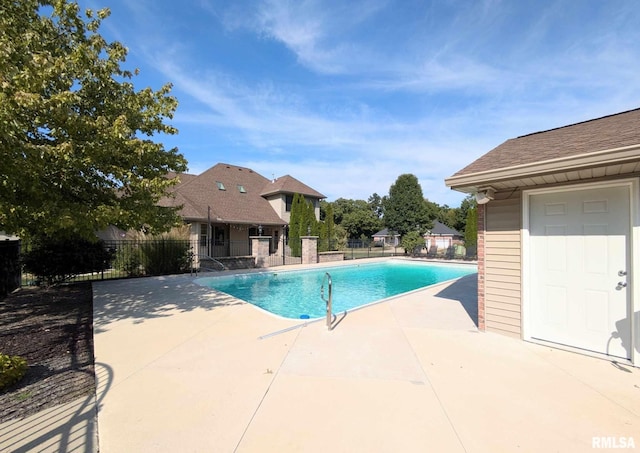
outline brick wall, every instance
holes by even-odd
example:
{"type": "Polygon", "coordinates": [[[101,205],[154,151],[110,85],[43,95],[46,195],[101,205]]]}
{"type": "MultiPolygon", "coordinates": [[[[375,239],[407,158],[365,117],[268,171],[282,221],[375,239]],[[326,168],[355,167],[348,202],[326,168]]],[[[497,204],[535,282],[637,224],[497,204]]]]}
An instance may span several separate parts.
{"type": "Polygon", "coordinates": [[[322,252],[318,254],[318,262],[322,263],[326,262],[339,261],[343,261],[344,259],[344,252],[336,251],[332,251],[330,252],[322,252]]]}

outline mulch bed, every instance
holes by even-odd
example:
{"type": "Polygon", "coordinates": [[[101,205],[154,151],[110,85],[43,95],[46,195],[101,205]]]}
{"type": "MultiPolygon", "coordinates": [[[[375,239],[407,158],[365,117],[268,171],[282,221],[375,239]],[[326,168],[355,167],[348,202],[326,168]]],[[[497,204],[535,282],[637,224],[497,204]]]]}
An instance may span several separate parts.
{"type": "Polygon", "coordinates": [[[0,423],[17,418],[22,418],[47,408],[95,393],[94,357],[93,352],[93,325],[92,289],[90,282],[72,285],[47,288],[21,288],[0,301],[0,352],[10,355],[19,355],[27,360],[29,368],[23,380],[0,392],[0,423]]]}

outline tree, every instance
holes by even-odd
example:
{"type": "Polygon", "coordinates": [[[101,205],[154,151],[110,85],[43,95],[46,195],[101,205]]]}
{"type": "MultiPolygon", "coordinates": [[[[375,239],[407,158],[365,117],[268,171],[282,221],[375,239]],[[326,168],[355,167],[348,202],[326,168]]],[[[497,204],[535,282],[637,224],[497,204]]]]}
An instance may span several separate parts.
{"type": "Polygon", "coordinates": [[[305,201],[305,212],[304,221],[301,227],[301,235],[304,236],[308,235],[319,236],[320,230],[319,223],[316,218],[315,211],[315,207],[312,201],[305,201]]]}
{"type": "Polygon", "coordinates": [[[330,204],[327,208],[324,223],[326,234],[326,238],[330,241],[335,240],[335,226],[332,206],[330,204]]]}
{"type": "Polygon", "coordinates": [[[356,200],[340,198],[335,201],[330,203],[333,209],[335,222],[336,225],[341,225],[347,232],[349,238],[369,238],[382,228],[382,222],[376,213],[372,204],[362,200],[356,200]]]}
{"type": "Polygon", "coordinates": [[[477,246],[477,207],[468,208],[466,222],[466,226],[464,234],[465,242],[465,246],[468,247],[477,246]]]}
{"type": "Polygon", "coordinates": [[[306,203],[304,197],[297,192],[293,197],[291,209],[290,213],[289,230],[288,242],[290,247],[292,256],[301,256],[301,246],[300,237],[307,234],[301,232],[305,221],[304,219],[306,215],[306,203]]]}
{"type": "MultiPolygon", "coordinates": [[[[468,223],[468,215],[469,211],[473,209],[477,209],[477,203],[474,195],[467,195],[462,201],[460,206],[457,210],[456,217],[456,224],[452,227],[461,232],[466,232],[466,228],[468,223]]],[[[474,227],[477,233],[477,226],[474,220],[474,227]]]]}
{"type": "Polygon", "coordinates": [[[384,198],[380,197],[377,193],[373,193],[368,199],[367,202],[370,208],[380,220],[381,216],[382,218],[383,212],[383,208],[384,198]]]}
{"type": "Polygon", "coordinates": [[[324,211],[324,221],[321,222],[320,229],[320,235],[319,251],[325,251],[334,250],[337,245],[336,241],[335,232],[335,227],[332,208],[331,204],[326,204],[324,211]]]}
{"type": "Polygon", "coordinates": [[[166,173],[186,171],[186,161],[176,148],[168,150],[150,138],[155,134],[176,134],[176,129],[164,122],[172,117],[178,101],[170,95],[170,84],[155,91],[148,87],[136,92],[132,80],[137,71],[132,72],[121,68],[128,52],[120,42],[108,43],[98,32],[101,23],[110,13],[105,9],[95,12],[87,9],[84,19],[79,12],[79,6],[66,0],[3,1],[0,7],[0,229],[24,237],[94,237],[94,232],[112,224],[124,229],[146,227],[150,230],[166,230],[178,221],[176,208],[159,207],[158,202],[175,181],[165,177],[166,173]]]}
{"type": "Polygon", "coordinates": [[[343,218],[345,215],[353,211],[356,207],[356,200],[342,198],[338,198],[338,199],[331,203],[333,208],[334,216],[335,223],[338,225],[342,224],[343,218]]]}
{"type": "Polygon", "coordinates": [[[421,236],[428,229],[432,227],[432,218],[429,213],[429,209],[423,196],[421,187],[416,177],[411,174],[404,174],[399,176],[394,184],[390,187],[389,194],[384,204],[384,215],[383,219],[386,226],[389,230],[397,233],[403,236],[410,231],[417,231],[421,236]]]}

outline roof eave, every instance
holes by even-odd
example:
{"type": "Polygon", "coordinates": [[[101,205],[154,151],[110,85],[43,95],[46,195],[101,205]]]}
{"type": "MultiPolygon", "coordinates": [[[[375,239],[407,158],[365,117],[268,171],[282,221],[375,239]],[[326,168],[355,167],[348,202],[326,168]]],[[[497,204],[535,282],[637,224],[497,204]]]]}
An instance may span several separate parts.
{"type": "Polygon", "coordinates": [[[283,194],[288,195],[296,195],[294,194],[299,193],[302,195],[307,197],[314,198],[322,200],[328,198],[320,193],[298,192],[287,190],[276,190],[274,191],[264,192],[259,195],[265,198],[275,195],[279,195],[283,194]]]}
{"type": "MultiPolygon", "coordinates": [[[[255,225],[276,226],[280,226],[288,224],[283,220],[279,221],[269,220],[264,221],[254,220],[222,219],[224,218],[210,218],[211,223],[222,224],[247,225],[255,225]]],[[[206,222],[210,220],[205,217],[201,218],[193,217],[184,217],[183,220],[188,223],[191,222],[197,222],[201,223],[206,222]]]]}
{"type": "Polygon", "coordinates": [[[613,164],[619,164],[640,160],[640,144],[630,146],[611,149],[538,162],[472,173],[453,176],[445,179],[445,185],[455,190],[470,193],[474,192],[478,187],[487,186],[493,182],[517,179],[561,171],[572,171],[590,167],[603,166],[613,164]]]}

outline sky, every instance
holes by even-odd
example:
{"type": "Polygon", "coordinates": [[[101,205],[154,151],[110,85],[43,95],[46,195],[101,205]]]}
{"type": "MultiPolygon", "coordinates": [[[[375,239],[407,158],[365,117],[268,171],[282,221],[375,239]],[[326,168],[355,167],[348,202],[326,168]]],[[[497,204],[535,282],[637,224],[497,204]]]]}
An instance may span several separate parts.
{"type": "Polygon", "coordinates": [[[325,195],[328,201],[344,198],[367,200],[374,192],[383,197],[401,173],[415,174],[427,199],[456,208],[465,196],[446,187],[443,180],[508,139],[640,107],[640,8],[635,0],[504,0],[445,0],[441,1],[387,0],[316,1],[312,0],[181,0],[79,0],[82,8],[110,8],[112,15],[103,22],[100,32],[108,41],[121,41],[130,51],[122,68],[140,70],[133,81],[137,89],[171,84],[180,105],[169,123],[178,128],[178,135],[156,137],[169,149],[176,146],[188,161],[189,173],[198,174],[220,162],[251,168],[269,179],[289,174],[325,195]]]}

